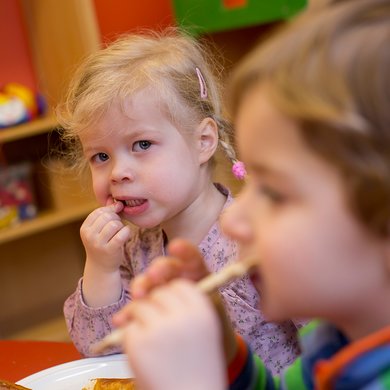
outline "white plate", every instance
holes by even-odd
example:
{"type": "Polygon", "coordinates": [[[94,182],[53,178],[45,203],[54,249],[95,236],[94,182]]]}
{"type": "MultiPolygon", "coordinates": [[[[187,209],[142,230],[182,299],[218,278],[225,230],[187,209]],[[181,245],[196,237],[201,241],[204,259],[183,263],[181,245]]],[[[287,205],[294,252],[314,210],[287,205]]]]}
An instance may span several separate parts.
{"type": "Polygon", "coordinates": [[[55,366],[33,374],[17,382],[20,385],[36,390],[81,390],[83,386],[87,385],[88,381],[93,378],[101,377],[110,378],[125,378],[134,377],[128,365],[127,359],[124,354],[119,354],[95,358],[86,358],[55,366]]]}

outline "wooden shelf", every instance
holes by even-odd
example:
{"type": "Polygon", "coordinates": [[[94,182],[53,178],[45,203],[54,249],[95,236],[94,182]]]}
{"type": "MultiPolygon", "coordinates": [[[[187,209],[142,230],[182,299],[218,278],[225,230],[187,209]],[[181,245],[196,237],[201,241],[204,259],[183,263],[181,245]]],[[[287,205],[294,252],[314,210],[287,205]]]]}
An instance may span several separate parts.
{"type": "Polygon", "coordinates": [[[17,140],[48,132],[54,129],[59,125],[54,116],[46,116],[29,122],[8,128],[0,129],[0,144],[17,140]]]}
{"type": "Polygon", "coordinates": [[[75,221],[84,217],[94,209],[97,207],[96,202],[91,202],[83,204],[68,209],[51,211],[41,213],[34,219],[22,222],[18,225],[0,230],[0,244],[2,244],[28,236],[37,233],[68,223],[75,221]]]}

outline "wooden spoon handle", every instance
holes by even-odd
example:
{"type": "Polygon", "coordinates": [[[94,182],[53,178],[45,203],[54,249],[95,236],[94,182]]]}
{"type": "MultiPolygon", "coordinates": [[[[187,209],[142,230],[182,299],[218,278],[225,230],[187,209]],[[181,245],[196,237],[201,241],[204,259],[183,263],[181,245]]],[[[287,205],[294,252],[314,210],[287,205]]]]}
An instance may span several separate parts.
{"type": "MultiPolygon", "coordinates": [[[[235,262],[225,267],[217,273],[210,274],[197,283],[197,287],[204,293],[211,293],[233,280],[243,276],[247,273],[256,265],[257,261],[253,258],[249,258],[244,260],[235,262]]],[[[110,347],[118,346],[123,343],[125,328],[118,328],[99,341],[90,346],[90,351],[96,354],[100,353],[110,347]]]]}

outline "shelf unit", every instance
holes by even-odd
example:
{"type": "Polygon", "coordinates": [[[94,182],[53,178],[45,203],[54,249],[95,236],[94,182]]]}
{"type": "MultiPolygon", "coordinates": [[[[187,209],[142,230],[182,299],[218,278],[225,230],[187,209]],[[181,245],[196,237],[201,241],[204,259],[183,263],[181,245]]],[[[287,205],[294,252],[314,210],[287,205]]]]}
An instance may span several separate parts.
{"type": "MultiPolygon", "coordinates": [[[[0,305],[3,309],[0,313],[0,337],[6,338],[23,332],[28,328],[43,324],[61,316],[63,302],[75,287],[77,280],[82,273],[84,257],[84,252],[79,235],[79,228],[84,218],[97,206],[91,193],[77,197],[77,202],[63,206],[58,202],[53,204],[37,201],[38,213],[35,218],[23,221],[15,225],[0,229],[0,305]]],[[[48,162],[47,157],[50,153],[50,138],[54,138],[59,142],[56,132],[57,123],[54,117],[47,116],[28,123],[6,129],[0,130],[0,141],[4,158],[13,163],[18,161],[20,155],[32,162],[34,167],[43,167],[42,161],[48,162]]],[[[53,192],[47,199],[57,196],[63,178],[56,173],[51,183],[47,182],[41,192],[53,192]]],[[[82,183],[76,182],[69,190],[82,193],[82,183]]],[[[39,185],[40,181],[34,180],[35,185],[39,185]]]]}
{"type": "MultiPolygon", "coordinates": [[[[97,206],[91,193],[86,193],[84,183],[73,185],[70,192],[80,192],[73,203],[68,199],[67,203],[60,202],[61,190],[60,186],[61,182],[68,179],[65,174],[53,172],[50,177],[51,181],[34,180],[37,191],[38,215],[34,218],[0,230],[0,332],[0,338],[11,338],[37,326],[41,326],[62,316],[63,302],[73,291],[83,270],[85,254],[80,238],[79,231],[82,221],[97,206]]],[[[94,51],[100,46],[100,38],[94,12],[94,0],[69,0],[61,2],[54,0],[18,0],[21,7],[23,21],[27,35],[29,48],[40,93],[44,96],[48,107],[48,115],[24,124],[0,130],[0,144],[5,161],[11,165],[26,160],[45,172],[43,161],[50,162],[52,142],[61,142],[56,131],[58,124],[52,112],[64,93],[71,75],[82,58],[94,51]]]]}

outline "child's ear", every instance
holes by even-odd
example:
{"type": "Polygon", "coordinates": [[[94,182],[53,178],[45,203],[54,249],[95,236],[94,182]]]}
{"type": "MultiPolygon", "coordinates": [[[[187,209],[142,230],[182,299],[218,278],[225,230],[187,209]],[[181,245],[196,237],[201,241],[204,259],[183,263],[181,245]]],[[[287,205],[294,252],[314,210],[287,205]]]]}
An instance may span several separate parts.
{"type": "Polygon", "coordinates": [[[202,120],[198,126],[196,130],[196,139],[198,143],[199,151],[199,164],[207,163],[214,154],[218,146],[218,142],[219,138],[218,133],[218,127],[215,121],[212,118],[208,117],[202,120]]]}

